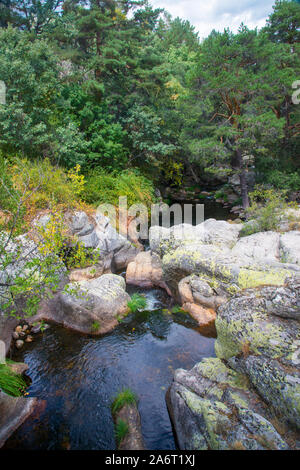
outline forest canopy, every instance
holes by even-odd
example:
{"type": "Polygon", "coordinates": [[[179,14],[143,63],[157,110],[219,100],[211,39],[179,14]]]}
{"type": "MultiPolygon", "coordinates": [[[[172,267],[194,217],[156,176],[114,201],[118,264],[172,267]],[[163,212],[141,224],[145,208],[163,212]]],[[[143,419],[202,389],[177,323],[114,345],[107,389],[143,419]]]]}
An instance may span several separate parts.
{"type": "Polygon", "coordinates": [[[186,174],[192,175],[196,182],[217,181],[225,175],[240,174],[243,203],[248,204],[246,172],[250,167],[255,169],[258,179],[282,189],[294,190],[300,187],[300,106],[293,102],[293,83],[300,79],[300,4],[294,1],[276,1],[264,28],[260,30],[250,30],[243,23],[237,33],[212,31],[208,38],[200,42],[196,29],[187,21],[172,17],[164,10],[155,8],[146,0],[92,0],[88,1],[68,0],[19,1],[0,0],[0,79],[6,84],[6,104],[0,104],[0,153],[8,161],[16,157],[31,161],[46,159],[69,170],[78,164],[85,175],[103,171],[110,173],[131,170],[138,171],[158,185],[181,185],[186,174]]]}

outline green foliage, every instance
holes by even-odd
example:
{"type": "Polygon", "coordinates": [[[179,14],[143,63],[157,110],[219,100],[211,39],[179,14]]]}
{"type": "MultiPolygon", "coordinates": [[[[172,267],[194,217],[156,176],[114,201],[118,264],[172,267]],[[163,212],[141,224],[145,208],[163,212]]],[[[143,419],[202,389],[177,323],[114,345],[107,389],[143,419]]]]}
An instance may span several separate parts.
{"type": "Polygon", "coordinates": [[[93,323],[91,327],[91,331],[94,333],[98,332],[100,328],[101,325],[100,324],[98,321],[97,321],[93,322],[93,323]]]}
{"type": "Polygon", "coordinates": [[[16,374],[10,369],[9,365],[5,364],[0,364],[0,389],[7,394],[14,397],[22,396],[27,386],[22,376],[16,374]]]}
{"type": "Polygon", "coordinates": [[[265,181],[270,184],[274,187],[281,190],[294,191],[298,191],[300,187],[300,172],[287,173],[279,170],[273,170],[264,176],[265,181]]]}
{"type": "Polygon", "coordinates": [[[131,312],[134,313],[140,310],[145,310],[147,306],[147,299],[143,296],[139,294],[136,293],[132,295],[131,299],[128,303],[128,306],[131,312]]]}
{"type": "Polygon", "coordinates": [[[75,208],[84,190],[85,182],[83,175],[80,174],[80,166],[78,165],[67,172],[62,168],[57,166],[53,166],[48,159],[37,161],[14,159],[13,163],[10,167],[10,175],[16,189],[20,194],[24,194],[24,200],[27,211],[27,215],[33,217],[40,209],[55,209],[58,205],[67,208],[75,208]]]}
{"type": "Polygon", "coordinates": [[[269,17],[267,21],[267,25],[265,29],[268,35],[272,41],[278,42],[282,42],[290,44],[299,43],[300,41],[300,7],[299,3],[293,1],[281,0],[276,0],[275,4],[273,7],[273,13],[269,17]]]}
{"type": "Polygon", "coordinates": [[[128,388],[121,391],[114,400],[112,404],[111,409],[114,416],[119,410],[123,408],[124,405],[129,405],[136,404],[137,400],[136,396],[132,390],[128,388]]]}
{"type": "Polygon", "coordinates": [[[123,420],[122,419],[118,419],[116,424],[115,427],[115,433],[116,439],[118,446],[119,446],[124,438],[125,438],[129,431],[129,427],[127,423],[123,420]]]}
{"type": "Polygon", "coordinates": [[[265,187],[256,187],[254,191],[249,195],[251,203],[250,207],[247,209],[246,214],[250,222],[243,228],[240,234],[242,236],[250,235],[253,233],[265,231],[277,231],[280,224],[280,221],[285,212],[290,206],[286,201],[286,197],[285,192],[281,192],[277,190],[264,188],[265,187]]]}
{"type": "Polygon", "coordinates": [[[91,173],[86,179],[86,185],[82,197],[85,202],[96,206],[102,203],[108,203],[117,206],[119,203],[119,196],[126,196],[129,208],[132,204],[142,203],[149,207],[154,201],[154,187],[150,180],[143,176],[136,170],[132,170],[124,171],[120,174],[114,173],[109,174],[101,170],[98,170],[91,173]]]}

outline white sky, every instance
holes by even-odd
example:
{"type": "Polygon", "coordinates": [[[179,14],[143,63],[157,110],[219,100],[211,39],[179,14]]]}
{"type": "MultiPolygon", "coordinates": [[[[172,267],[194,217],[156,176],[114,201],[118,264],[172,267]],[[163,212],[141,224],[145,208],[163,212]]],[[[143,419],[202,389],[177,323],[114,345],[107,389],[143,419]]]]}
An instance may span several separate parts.
{"type": "Polygon", "coordinates": [[[174,18],[178,16],[182,19],[187,19],[195,26],[200,38],[207,37],[212,30],[215,29],[222,32],[227,26],[235,32],[243,21],[249,28],[263,27],[266,19],[272,11],[275,0],[150,0],[150,3],[155,7],[165,8],[174,18]]]}

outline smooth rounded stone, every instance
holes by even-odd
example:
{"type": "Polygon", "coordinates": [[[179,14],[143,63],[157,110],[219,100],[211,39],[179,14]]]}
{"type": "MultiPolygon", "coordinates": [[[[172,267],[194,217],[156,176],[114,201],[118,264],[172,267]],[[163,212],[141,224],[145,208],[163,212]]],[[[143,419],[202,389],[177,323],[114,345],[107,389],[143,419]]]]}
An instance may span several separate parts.
{"type": "Polygon", "coordinates": [[[31,415],[35,408],[38,403],[37,398],[28,398],[20,397],[16,398],[6,395],[4,392],[0,391],[0,449],[6,441],[21,424],[31,415]]]}
{"type": "Polygon", "coordinates": [[[190,314],[198,324],[198,325],[202,327],[205,326],[209,326],[213,324],[214,324],[216,317],[216,311],[211,308],[205,308],[201,306],[194,303],[187,303],[189,302],[182,304],[182,309],[190,314]]]}
{"type": "Polygon", "coordinates": [[[128,432],[118,446],[118,450],[145,450],[145,446],[144,441],[142,435],[140,414],[139,413],[136,404],[126,404],[118,411],[114,417],[115,424],[120,420],[124,421],[128,426],[128,432]]]}
{"type": "Polygon", "coordinates": [[[22,340],[17,340],[15,344],[17,349],[21,349],[24,345],[24,341],[22,340]]]}
{"type": "Polygon", "coordinates": [[[33,326],[32,325],[31,332],[33,334],[38,334],[41,330],[41,323],[38,324],[33,326]]]}
{"type": "Polygon", "coordinates": [[[270,261],[272,262],[276,262],[280,261],[280,254],[279,245],[280,237],[279,233],[275,232],[264,232],[262,233],[258,233],[245,237],[241,238],[236,244],[232,250],[232,255],[239,257],[243,260],[249,260],[252,264],[254,261],[266,263],[270,261]]]}
{"type": "Polygon", "coordinates": [[[103,264],[98,264],[96,265],[81,269],[75,269],[70,272],[69,277],[70,281],[73,282],[84,281],[93,279],[99,277],[103,274],[105,269],[104,268],[103,264]]]}
{"type": "Polygon", "coordinates": [[[30,335],[28,335],[25,340],[26,343],[30,343],[33,342],[33,337],[30,335]]]}
{"type": "Polygon", "coordinates": [[[126,274],[126,283],[131,285],[135,285],[140,287],[147,288],[159,287],[165,289],[170,293],[170,292],[166,284],[163,280],[163,274],[162,270],[161,261],[158,255],[150,251],[139,253],[134,259],[127,267],[126,274]]]}
{"type": "Polygon", "coordinates": [[[17,340],[18,338],[19,340],[19,333],[15,332],[13,332],[12,335],[13,339],[17,340]]]}
{"type": "Polygon", "coordinates": [[[280,236],[280,253],[281,261],[287,263],[292,263],[300,265],[300,231],[290,231],[280,236]]]}
{"type": "Polygon", "coordinates": [[[22,329],[23,332],[27,332],[27,331],[29,327],[30,326],[25,324],[22,329]]]}
{"type": "Polygon", "coordinates": [[[17,333],[21,333],[22,331],[22,327],[23,326],[19,325],[15,328],[15,332],[17,333]]]}
{"type": "Polygon", "coordinates": [[[119,318],[128,313],[129,309],[128,304],[130,297],[125,290],[126,286],[125,281],[122,277],[112,274],[106,274],[98,278],[92,280],[75,283],[71,283],[50,302],[42,308],[33,321],[43,320],[48,321],[52,321],[79,332],[96,335],[107,333],[117,326],[119,318]]]}

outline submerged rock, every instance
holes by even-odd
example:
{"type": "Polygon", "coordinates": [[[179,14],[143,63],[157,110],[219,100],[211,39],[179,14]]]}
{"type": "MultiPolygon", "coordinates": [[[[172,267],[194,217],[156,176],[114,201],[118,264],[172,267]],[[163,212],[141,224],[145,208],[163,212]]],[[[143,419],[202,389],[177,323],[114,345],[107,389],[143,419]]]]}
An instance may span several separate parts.
{"type": "Polygon", "coordinates": [[[127,424],[128,428],[127,432],[121,441],[118,446],[118,450],[144,450],[145,446],[142,435],[141,426],[141,421],[139,412],[136,404],[125,404],[116,414],[114,417],[115,423],[117,424],[119,420],[120,420],[127,424]]]}

